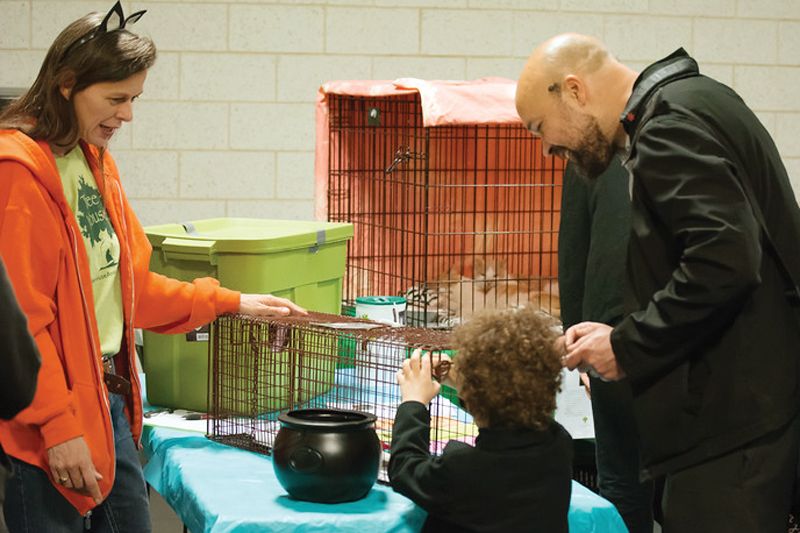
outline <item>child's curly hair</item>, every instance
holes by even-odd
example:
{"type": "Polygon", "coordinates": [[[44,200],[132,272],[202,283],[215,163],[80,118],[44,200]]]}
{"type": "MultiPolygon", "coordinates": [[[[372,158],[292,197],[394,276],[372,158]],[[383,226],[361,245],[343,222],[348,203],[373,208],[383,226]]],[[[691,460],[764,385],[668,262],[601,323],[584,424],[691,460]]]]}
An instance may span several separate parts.
{"type": "Polygon", "coordinates": [[[454,329],[453,338],[457,352],[453,365],[459,375],[460,393],[468,404],[467,409],[476,417],[491,427],[510,427],[547,429],[555,409],[555,397],[561,386],[561,361],[553,343],[559,335],[556,320],[530,305],[520,309],[488,310],[479,312],[468,322],[454,329]]]}

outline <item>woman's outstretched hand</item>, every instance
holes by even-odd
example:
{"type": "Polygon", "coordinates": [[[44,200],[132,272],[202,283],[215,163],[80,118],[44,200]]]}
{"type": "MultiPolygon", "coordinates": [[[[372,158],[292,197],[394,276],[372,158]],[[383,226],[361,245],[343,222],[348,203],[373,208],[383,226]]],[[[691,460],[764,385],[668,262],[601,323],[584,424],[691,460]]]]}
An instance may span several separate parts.
{"type": "Polygon", "coordinates": [[[271,317],[301,316],[308,314],[306,310],[286,298],[277,297],[269,294],[243,294],[241,296],[239,314],[271,318],[271,317]]]}

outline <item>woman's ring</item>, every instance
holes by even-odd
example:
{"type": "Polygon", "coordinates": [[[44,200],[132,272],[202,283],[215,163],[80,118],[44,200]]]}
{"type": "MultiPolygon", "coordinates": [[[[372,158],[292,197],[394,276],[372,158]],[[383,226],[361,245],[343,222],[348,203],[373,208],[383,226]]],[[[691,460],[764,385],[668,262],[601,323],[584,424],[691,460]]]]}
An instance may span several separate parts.
{"type": "Polygon", "coordinates": [[[69,478],[67,477],[59,477],[58,482],[63,485],[64,484],[66,484],[69,480],[69,478]]]}

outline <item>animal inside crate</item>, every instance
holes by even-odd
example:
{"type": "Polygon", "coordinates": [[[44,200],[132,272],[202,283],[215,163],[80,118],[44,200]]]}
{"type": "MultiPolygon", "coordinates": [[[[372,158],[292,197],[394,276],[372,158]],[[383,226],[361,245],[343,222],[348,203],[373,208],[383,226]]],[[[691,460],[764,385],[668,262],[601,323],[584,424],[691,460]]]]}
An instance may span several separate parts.
{"type": "Polygon", "coordinates": [[[541,142],[524,129],[514,107],[515,84],[511,80],[489,79],[472,82],[429,82],[405,79],[394,82],[329,82],[321,87],[317,118],[316,206],[318,218],[354,223],[354,238],[349,242],[343,295],[346,303],[352,304],[359,295],[404,295],[408,300],[407,323],[415,327],[453,326],[482,308],[521,306],[531,302],[554,314],[559,314],[557,275],[557,246],[563,162],[543,154],[541,142]]]}
{"type": "MultiPolygon", "coordinates": [[[[210,354],[210,397],[212,401],[209,425],[209,437],[217,441],[260,453],[270,453],[279,427],[278,418],[279,413],[299,408],[337,408],[364,411],[377,415],[376,430],[384,450],[389,451],[396,408],[402,401],[396,379],[397,370],[414,349],[421,348],[434,354],[450,353],[449,334],[443,331],[418,328],[392,328],[382,324],[343,316],[312,313],[306,317],[291,317],[267,320],[240,316],[222,316],[214,324],[214,341],[210,354]]],[[[442,392],[431,404],[431,452],[440,455],[446,442],[454,439],[473,444],[478,431],[471,416],[460,407],[454,390],[443,385],[442,392]]],[[[385,463],[378,478],[387,481],[385,463]]]]}

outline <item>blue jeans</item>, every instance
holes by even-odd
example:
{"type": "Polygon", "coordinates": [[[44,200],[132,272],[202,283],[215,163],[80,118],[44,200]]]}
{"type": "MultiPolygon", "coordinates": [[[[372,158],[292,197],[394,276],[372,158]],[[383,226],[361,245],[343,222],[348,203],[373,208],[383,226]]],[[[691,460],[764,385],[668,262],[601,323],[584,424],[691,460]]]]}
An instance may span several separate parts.
{"type": "Polygon", "coordinates": [[[654,490],[652,481],[641,482],[639,478],[640,456],[638,432],[633,410],[633,399],[629,383],[625,381],[617,382],[605,382],[590,376],[593,414],[594,418],[599,492],[616,506],[630,533],[653,533],[653,512],[654,490]]]}
{"type": "Polygon", "coordinates": [[[149,533],[151,529],[147,491],[138,454],[124,410],[125,397],[110,393],[111,415],[115,438],[116,468],[115,482],[107,499],[94,509],[87,520],[55,489],[44,471],[27,463],[11,458],[14,475],[7,481],[4,513],[10,533],[79,533],[87,530],[98,533],[149,533]]]}

